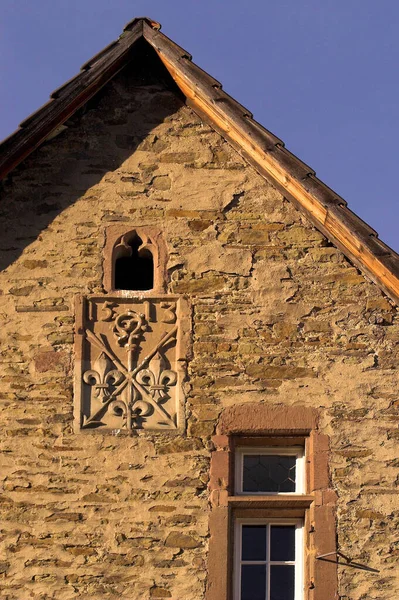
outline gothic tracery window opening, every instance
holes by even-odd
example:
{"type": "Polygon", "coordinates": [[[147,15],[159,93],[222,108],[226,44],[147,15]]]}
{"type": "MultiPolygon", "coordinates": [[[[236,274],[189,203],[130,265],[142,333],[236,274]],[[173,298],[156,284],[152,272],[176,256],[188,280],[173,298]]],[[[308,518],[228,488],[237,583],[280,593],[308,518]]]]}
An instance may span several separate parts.
{"type": "Polygon", "coordinates": [[[114,285],[116,290],[133,290],[142,291],[154,289],[154,258],[149,248],[145,247],[142,240],[136,232],[134,232],[125,242],[115,261],[114,272],[115,281],[114,285]]]}

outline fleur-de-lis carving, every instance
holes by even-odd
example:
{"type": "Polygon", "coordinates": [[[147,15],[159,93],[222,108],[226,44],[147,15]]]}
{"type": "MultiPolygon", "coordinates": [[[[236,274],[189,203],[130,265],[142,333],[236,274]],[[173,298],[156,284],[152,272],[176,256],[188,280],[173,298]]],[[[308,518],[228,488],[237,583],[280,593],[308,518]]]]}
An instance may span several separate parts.
{"type": "Polygon", "coordinates": [[[116,369],[113,369],[113,364],[106,355],[102,351],[93,365],[95,369],[87,370],[83,375],[83,381],[89,385],[93,386],[94,390],[94,397],[104,404],[108,399],[112,392],[112,388],[118,385],[123,381],[124,377],[122,373],[116,369]]]}
{"type": "Polygon", "coordinates": [[[144,401],[145,400],[139,400],[134,403],[134,405],[132,411],[134,418],[141,417],[139,418],[146,417],[152,414],[154,409],[153,408],[149,403],[144,401]]]}
{"type": "Polygon", "coordinates": [[[176,384],[177,380],[177,373],[171,370],[165,369],[166,365],[164,358],[158,351],[151,360],[147,368],[142,370],[135,376],[138,383],[146,387],[151,396],[155,402],[161,402],[168,397],[168,389],[176,384]]]}
{"type": "Polygon", "coordinates": [[[122,400],[115,400],[110,403],[109,408],[110,411],[114,416],[121,417],[124,419],[126,418],[127,410],[125,402],[122,400]]]}
{"type": "Polygon", "coordinates": [[[143,332],[147,330],[147,326],[145,316],[144,314],[128,310],[128,311],[117,316],[113,331],[117,338],[120,345],[130,348],[138,344],[140,338],[143,332]]]}

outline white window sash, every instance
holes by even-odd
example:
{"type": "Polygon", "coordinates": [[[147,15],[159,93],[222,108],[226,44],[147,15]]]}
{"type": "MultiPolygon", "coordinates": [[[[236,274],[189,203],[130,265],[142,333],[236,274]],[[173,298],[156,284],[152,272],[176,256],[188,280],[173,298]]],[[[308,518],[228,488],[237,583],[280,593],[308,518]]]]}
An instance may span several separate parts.
{"type": "Polygon", "coordinates": [[[305,459],[304,448],[298,446],[286,447],[274,446],[272,447],[240,447],[236,449],[235,460],[235,495],[242,495],[261,496],[270,495],[282,495],[305,494],[305,459]],[[244,455],[252,455],[287,455],[296,457],[296,488],[294,492],[243,492],[243,473],[244,455]]]}
{"type": "MultiPolygon", "coordinates": [[[[304,596],[304,557],[303,526],[304,524],[302,519],[281,519],[241,518],[235,520],[234,527],[234,557],[233,580],[233,596],[234,600],[241,600],[241,566],[247,564],[255,564],[266,565],[267,570],[266,589],[266,600],[270,599],[270,566],[277,565],[295,566],[295,591],[294,600],[303,600],[304,596]],[[242,525],[258,525],[295,525],[295,561],[242,561],[242,525]]],[[[270,532],[267,533],[267,557],[270,557],[270,532]]]]}

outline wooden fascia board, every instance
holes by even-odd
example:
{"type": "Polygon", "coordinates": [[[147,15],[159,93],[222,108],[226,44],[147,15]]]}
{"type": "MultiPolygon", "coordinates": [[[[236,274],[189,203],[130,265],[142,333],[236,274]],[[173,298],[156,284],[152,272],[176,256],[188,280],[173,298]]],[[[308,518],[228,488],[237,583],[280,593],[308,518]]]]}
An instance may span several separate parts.
{"type": "Polygon", "coordinates": [[[60,95],[48,103],[33,115],[26,126],[18,130],[3,142],[3,155],[0,161],[0,180],[4,177],[32,152],[42,144],[52,132],[69,118],[89,100],[123,68],[131,48],[142,36],[143,21],[139,21],[131,31],[127,31],[106,55],[99,56],[98,62],[88,69],[76,76],[60,95]]]}
{"type": "Polygon", "coordinates": [[[315,226],[343,251],[346,256],[378,285],[395,303],[399,305],[399,279],[362,240],[345,221],[340,213],[340,206],[326,206],[309,192],[301,182],[293,177],[273,156],[272,152],[265,150],[253,141],[248,133],[237,120],[232,120],[225,112],[220,103],[213,100],[208,86],[201,81],[196,80],[194,70],[189,61],[181,57],[170,47],[169,42],[161,33],[155,32],[144,24],[143,33],[145,38],[155,50],[177,85],[186,97],[191,107],[203,116],[251,162],[263,175],[275,184],[284,194],[293,199],[315,226]],[[163,43],[162,37],[167,41],[163,43]]]}
{"type": "Polygon", "coordinates": [[[336,197],[324,202],[319,186],[305,176],[314,175],[308,167],[282,148],[281,141],[252,120],[249,113],[221,90],[221,85],[191,62],[189,54],[158,31],[160,25],[151,23],[147,19],[140,19],[130,23],[122,37],[87,63],[88,68],[58,90],[59,95],[29,118],[26,124],[2,143],[3,156],[0,162],[0,180],[45,141],[53,132],[101,89],[126,64],[131,47],[142,37],[152,46],[193,109],[206,120],[238,150],[265,178],[269,180],[300,208],[314,225],[398,304],[399,300],[399,257],[381,242],[376,240],[371,229],[365,223],[361,226],[343,210],[345,203],[336,197]],[[287,158],[289,169],[285,167],[287,158]],[[233,111],[229,104],[234,103],[233,111]],[[262,130],[260,136],[257,128],[262,130]]]}

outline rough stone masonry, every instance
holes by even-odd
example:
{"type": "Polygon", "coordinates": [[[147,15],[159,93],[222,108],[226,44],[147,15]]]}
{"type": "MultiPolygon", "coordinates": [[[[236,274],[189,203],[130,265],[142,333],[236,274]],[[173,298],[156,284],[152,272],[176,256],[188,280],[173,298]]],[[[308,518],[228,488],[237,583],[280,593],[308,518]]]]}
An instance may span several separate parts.
{"type": "Polygon", "coordinates": [[[398,319],[392,303],[208,126],[189,109],[172,90],[154,79],[141,80],[128,66],[66,124],[68,129],[33,153],[3,184],[1,255],[1,456],[0,597],[6,600],[104,598],[203,600],[207,577],[209,499],[207,487],[212,439],[219,416],[226,407],[250,402],[318,408],[322,432],[330,437],[330,478],[338,497],[337,523],[338,545],[343,553],[379,570],[379,574],[338,567],[340,600],[392,600],[399,596],[399,580],[395,571],[399,549],[398,456],[398,319]],[[123,432],[73,431],[74,299],[77,294],[103,294],[103,251],[106,227],[117,223],[160,228],[168,251],[167,292],[189,299],[191,340],[187,355],[187,377],[184,383],[186,429],[182,435],[142,432],[127,436],[123,432]]]}

